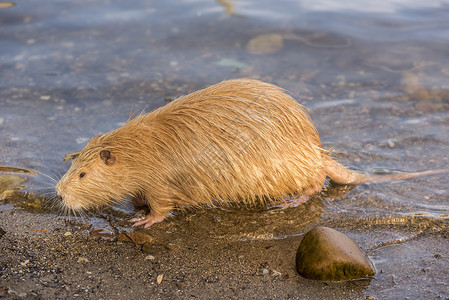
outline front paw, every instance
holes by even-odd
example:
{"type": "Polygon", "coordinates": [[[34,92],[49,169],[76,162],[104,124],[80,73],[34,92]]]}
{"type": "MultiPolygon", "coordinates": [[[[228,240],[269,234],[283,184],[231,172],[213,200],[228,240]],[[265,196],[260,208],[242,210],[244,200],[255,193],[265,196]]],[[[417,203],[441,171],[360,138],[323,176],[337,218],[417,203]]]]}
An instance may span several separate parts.
{"type": "Polygon", "coordinates": [[[143,227],[145,228],[149,228],[152,225],[156,223],[162,222],[164,220],[165,216],[154,216],[150,214],[144,217],[142,216],[140,216],[129,220],[129,222],[134,223],[132,226],[134,227],[144,225],[143,227]]]}

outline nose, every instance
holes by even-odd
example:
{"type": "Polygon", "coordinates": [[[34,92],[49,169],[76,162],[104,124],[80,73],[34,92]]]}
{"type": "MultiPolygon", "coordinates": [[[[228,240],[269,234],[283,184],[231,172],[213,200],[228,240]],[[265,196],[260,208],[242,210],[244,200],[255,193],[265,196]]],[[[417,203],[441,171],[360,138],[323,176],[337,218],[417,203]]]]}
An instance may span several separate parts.
{"type": "Polygon", "coordinates": [[[55,188],[56,192],[57,199],[61,201],[63,200],[62,193],[60,189],[60,184],[58,183],[55,188]]]}

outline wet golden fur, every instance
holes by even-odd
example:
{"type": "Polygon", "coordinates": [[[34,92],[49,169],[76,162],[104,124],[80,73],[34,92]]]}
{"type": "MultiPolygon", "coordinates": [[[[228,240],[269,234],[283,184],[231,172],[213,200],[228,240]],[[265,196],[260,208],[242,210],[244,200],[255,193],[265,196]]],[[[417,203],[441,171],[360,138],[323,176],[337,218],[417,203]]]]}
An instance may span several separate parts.
{"type": "Polygon", "coordinates": [[[148,114],[138,116],[119,128],[104,135],[95,137],[79,154],[68,171],[56,186],[57,193],[66,208],[76,210],[105,205],[123,199],[130,194],[138,202],[150,205],[151,213],[145,218],[132,220],[137,225],[149,226],[164,219],[168,212],[175,207],[196,206],[203,204],[226,204],[232,202],[241,202],[251,205],[258,201],[270,201],[289,194],[310,195],[321,189],[327,176],[337,183],[352,184],[401,180],[422,176],[448,173],[448,169],[411,173],[369,176],[350,170],[328,157],[326,151],[322,149],[318,134],[303,107],[281,89],[273,85],[250,79],[235,79],[222,82],[180,98],[148,114]]]}
{"type": "Polygon", "coordinates": [[[56,187],[66,206],[75,209],[103,205],[123,199],[127,195],[146,200],[151,209],[151,215],[164,215],[176,206],[187,206],[238,201],[251,204],[262,199],[275,199],[288,194],[301,194],[310,195],[322,187],[326,175],[324,169],[325,153],[322,149],[318,134],[303,107],[281,89],[273,85],[250,79],[235,79],[222,82],[180,98],[148,114],[138,116],[116,130],[95,138],[85,147],[56,187]],[[117,158],[115,163],[109,166],[104,164],[98,155],[102,149],[107,149],[117,158]],[[81,172],[87,173],[83,178],[78,178],[81,172]]]}

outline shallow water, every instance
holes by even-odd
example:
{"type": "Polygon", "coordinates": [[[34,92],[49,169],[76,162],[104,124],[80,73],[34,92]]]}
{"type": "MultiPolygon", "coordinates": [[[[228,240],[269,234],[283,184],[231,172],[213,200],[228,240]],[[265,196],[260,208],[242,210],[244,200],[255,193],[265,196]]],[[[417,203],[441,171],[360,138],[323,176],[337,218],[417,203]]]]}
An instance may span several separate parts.
{"type": "MultiPolygon", "coordinates": [[[[131,114],[160,107],[171,99],[228,78],[251,77],[274,83],[290,91],[298,101],[307,106],[325,147],[334,151],[337,159],[352,168],[364,171],[411,171],[448,168],[449,122],[449,7],[444,1],[386,1],[382,3],[333,1],[196,1],[46,1],[37,5],[32,1],[24,1],[0,11],[0,165],[31,169],[57,179],[70,165],[62,161],[63,154],[80,150],[94,135],[109,131],[123,124],[131,114]]],[[[448,269],[449,252],[439,244],[448,242],[449,196],[447,175],[440,175],[401,182],[363,185],[335,197],[321,195],[302,207],[280,211],[204,211],[195,216],[198,230],[214,227],[212,237],[243,240],[297,237],[313,225],[325,224],[340,228],[356,237],[358,243],[376,257],[377,267],[401,265],[403,277],[414,276],[419,268],[413,262],[425,252],[442,254],[434,268],[448,269]],[[408,259],[399,260],[394,251],[383,250],[403,247],[408,259]],[[252,224],[235,230],[232,224],[252,224]]],[[[432,283],[400,279],[388,289],[383,289],[390,278],[383,271],[366,289],[365,293],[379,297],[389,296],[408,297],[410,289],[418,293],[428,289],[433,296],[449,297],[448,291],[440,290],[441,283],[449,280],[445,273],[437,273],[432,283]]],[[[29,179],[25,190],[46,198],[53,183],[47,176],[14,174],[29,179]]],[[[11,210],[10,204],[0,206],[0,210],[11,210]]],[[[181,222],[185,215],[177,214],[175,221],[181,222]]]]}

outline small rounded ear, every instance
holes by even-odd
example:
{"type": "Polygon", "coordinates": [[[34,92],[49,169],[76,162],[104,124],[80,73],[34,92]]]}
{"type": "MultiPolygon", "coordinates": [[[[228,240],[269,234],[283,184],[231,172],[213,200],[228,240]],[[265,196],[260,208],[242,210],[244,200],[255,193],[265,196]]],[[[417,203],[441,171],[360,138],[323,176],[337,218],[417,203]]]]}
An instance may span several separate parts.
{"type": "Polygon", "coordinates": [[[100,156],[104,163],[109,166],[115,163],[116,159],[116,157],[111,154],[110,150],[103,150],[100,152],[100,156]]]}

